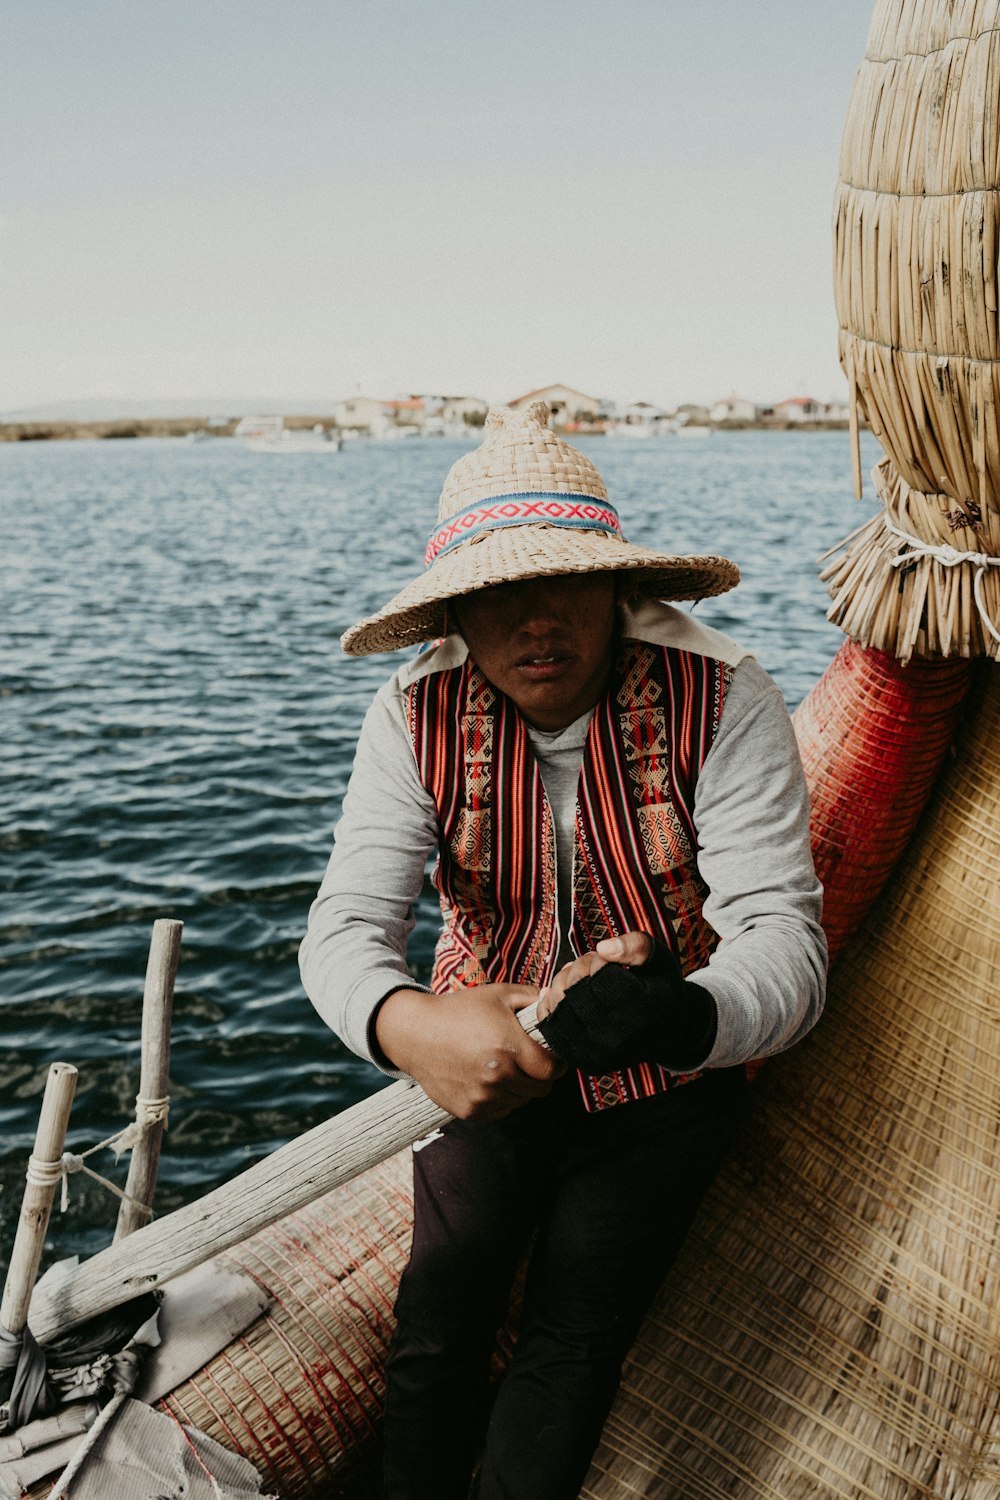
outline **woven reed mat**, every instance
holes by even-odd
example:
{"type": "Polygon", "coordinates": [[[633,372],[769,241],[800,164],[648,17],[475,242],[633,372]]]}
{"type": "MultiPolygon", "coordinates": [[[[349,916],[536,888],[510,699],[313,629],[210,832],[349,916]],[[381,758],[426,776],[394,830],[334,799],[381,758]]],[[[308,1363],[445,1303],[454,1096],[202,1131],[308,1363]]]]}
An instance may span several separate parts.
{"type": "Polygon", "coordinates": [[[811,794],[811,840],[817,872],[824,886],[823,924],[833,958],[861,923],[910,837],[952,739],[971,678],[971,664],[963,661],[916,661],[905,667],[883,652],[865,651],[848,639],[792,718],[811,794]]]}
{"type": "Polygon", "coordinates": [[[249,1273],[275,1298],[274,1309],[161,1403],[161,1407],[251,1460],[264,1478],[264,1488],[291,1500],[307,1497],[361,1496],[370,1493],[375,1427],[383,1406],[385,1357],[399,1277],[408,1257],[412,1216],[411,1172],[407,1150],[255,1236],[221,1258],[249,1273]]]}
{"type": "Polygon", "coordinates": [[[765,1497],[769,1500],[919,1500],[997,1500],[1000,1480],[1000,672],[984,666],[973,690],[975,710],[901,869],[836,968],[826,1015],[811,1036],[764,1071],[761,1103],[743,1151],[717,1180],[685,1249],[631,1355],[623,1386],[583,1492],[589,1500],[765,1497]]]}
{"type": "MultiPolygon", "coordinates": [[[[877,485],[892,519],[921,543],[941,543],[991,559],[1000,558],[1000,272],[1000,109],[1000,0],[878,0],[845,122],[835,216],[835,296],[840,327],[840,353],[852,392],[852,409],[866,419],[891,461],[877,485]]],[[[982,625],[985,618],[1000,632],[1000,567],[986,566],[974,597],[975,566],[918,560],[903,590],[892,563],[905,545],[879,522],[864,530],[843,562],[828,571],[835,602],[830,616],[857,640],[909,657],[912,652],[1000,655],[1000,642],[982,625]]]]}

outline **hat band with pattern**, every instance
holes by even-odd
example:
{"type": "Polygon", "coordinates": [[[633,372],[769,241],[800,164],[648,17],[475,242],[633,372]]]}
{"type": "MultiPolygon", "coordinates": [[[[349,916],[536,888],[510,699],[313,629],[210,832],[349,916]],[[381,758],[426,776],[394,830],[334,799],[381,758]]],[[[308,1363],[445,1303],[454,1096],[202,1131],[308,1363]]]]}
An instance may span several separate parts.
{"type": "Polygon", "coordinates": [[[483,531],[530,523],[622,534],[617,510],[606,501],[596,502],[592,496],[568,494],[564,492],[531,492],[503,495],[470,506],[449,517],[447,523],[432,534],[425,553],[425,566],[430,566],[435,559],[483,531]]]}
{"type": "Polygon", "coordinates": [[[713,555],[680,555],[627,543],[617,513],[594,462],[549,428],[550,410],[545,402],[535,401],[518,410],[495,406],[488,413],[481,447],[461,456],[448,471],[440,496],[437,521],[426,548],[424,569],[379,610],[343,633],[342,646],[349,655],[367,655],[438,638],[448,633],[448,602],[477,591],[529,579],[603,573],[621,575],[627,595],[668,600],[699,599],[724,592],[738,582],[738,569],[729,560],[713,555]]]}

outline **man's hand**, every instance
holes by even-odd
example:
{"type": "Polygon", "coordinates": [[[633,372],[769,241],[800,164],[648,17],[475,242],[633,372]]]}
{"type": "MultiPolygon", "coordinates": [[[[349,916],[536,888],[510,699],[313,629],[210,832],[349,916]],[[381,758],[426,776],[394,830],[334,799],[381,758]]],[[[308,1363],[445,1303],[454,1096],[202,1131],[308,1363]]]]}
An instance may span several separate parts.
{"type": "Polygon", "coordinates": [[[414,1077],[432,1100],[457,1118],[497,1119],[535,1098],[547,1094],[554,1079],[565,1071],[565,1065],[525,1034],[515,1014],[538,998],[538,990],[528,986],[497,984],[473,987],[438,996],[405,989],[393,992],[383,1003],[376,1017],[375,1034],[380,1048],[394,1066],[414,1077]]]}
{"type": "Polygon", "coordinates": [[[678,960],[665,943],[655,943],[644,933],[634,932],[598,943],[597,950],[567,964],[541,994],[538,1010],[541,1032],[553,1051],[572,1065],[591,1073],[609,1072],[645,1061],[657,1062],[676,1072],[697,1070],[710,1055],[717,1036],[718,1014],[714,998],[707,989],[685,978],[678,960]]]}
{"type": "Polygon", "coordinates": [[[543,1020],[555,1010],[570,987],[579,981],[590,976],[609,963],[637,967],[645,963],[652,951],[652,938],[644,932],[632,931],[620,937],[606,939],[598,943],[595,951],[582,955],[563,967],[541,992],[537,1013],[538,1021],[543,1020]]]}

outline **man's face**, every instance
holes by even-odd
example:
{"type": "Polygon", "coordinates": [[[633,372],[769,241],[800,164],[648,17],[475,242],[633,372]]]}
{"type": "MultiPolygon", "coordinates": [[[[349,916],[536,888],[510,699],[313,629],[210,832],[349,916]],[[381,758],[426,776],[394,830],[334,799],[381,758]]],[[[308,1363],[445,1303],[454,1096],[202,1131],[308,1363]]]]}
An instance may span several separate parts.
{"type": "Polygon", "coordinates": [[[531,579],[480,590],[455,600],[454,611],[471,656],[490,683],[511,698],[529,724],[548,731],[562,729],[594,705],[602,695],[611,664],[615,621],[615,581],[611,572],[531,579]]]}

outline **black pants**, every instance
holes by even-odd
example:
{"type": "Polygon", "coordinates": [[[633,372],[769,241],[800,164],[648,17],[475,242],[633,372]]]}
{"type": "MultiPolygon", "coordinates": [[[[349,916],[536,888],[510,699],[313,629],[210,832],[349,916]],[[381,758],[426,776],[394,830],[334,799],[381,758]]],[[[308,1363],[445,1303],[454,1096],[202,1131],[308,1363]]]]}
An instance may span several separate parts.
{"type": "Polygon", "coordinates": [[[395,1304],[398,1322],[389,1357],[384,1466],[386,1500],[465,1500],[477,1455],[483,1450],[478,1500],[570,1500],[577,1495],[619,1383],[622,1361],[744,1112],[745,1082],[742,1068],[711,1072],[666,1094],[588,1115],[583,1106],[574,1074],[560,1080],[549,1095],[494,1123],[456,1122],[414,1156],[415,1218],[413,1251],[395,1304]],[[489,1408],[489,1361],[520,1258],[534,1231],[522,1323],[513,1359],[489,1408]]]}

